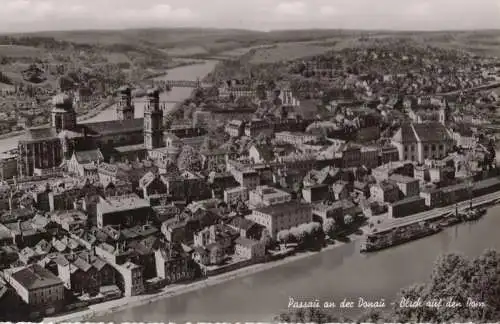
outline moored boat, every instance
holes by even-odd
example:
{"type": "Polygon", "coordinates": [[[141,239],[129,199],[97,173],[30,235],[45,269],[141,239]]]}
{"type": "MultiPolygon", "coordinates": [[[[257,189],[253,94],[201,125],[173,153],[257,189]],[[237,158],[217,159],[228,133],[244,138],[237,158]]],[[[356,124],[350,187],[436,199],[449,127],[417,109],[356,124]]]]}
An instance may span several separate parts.
{"type": "Polygon", "coordinates": [[[433,224],[429,225],[418,225],[420,228],[411,228],[415,224],[408,226],[409,229],[407,233],[405,228],[394,229],[380,233],[369,235],[367,236],[365,241],[361,243],[360,252],[363,253],[379,251],[391,247],[399,245],[435,234],[441,231],[441,227],[433,224]]]}

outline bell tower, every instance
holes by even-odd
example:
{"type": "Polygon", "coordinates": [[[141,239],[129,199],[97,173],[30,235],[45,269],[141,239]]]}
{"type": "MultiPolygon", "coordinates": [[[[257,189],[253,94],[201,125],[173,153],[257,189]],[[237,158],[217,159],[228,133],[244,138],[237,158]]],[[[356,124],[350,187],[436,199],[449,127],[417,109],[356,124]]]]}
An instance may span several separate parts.
{"type": "Polygon", "coordinates": [[[58,133],[63,130],[74,130],[77,124],[77,120],[76,113],[73,106],[73,97],[65,93],[61,93],[53,97],[53,108],[51,112],[51,123],[53,128],[55,128],[58,133]]]}
{"type": "Polygon", "coordinates": [[[132,102],[132,89],[128,86],[122,86],[118,91],[119,100],[118,101],[116,110],[117,114],[117,120],[127,120],[134,119],[134,106],[132,102]]]}
{"type": "Polygon", "coordinates": [[[155,88],[148,91],[147,96],[147,101],[146,105],[144,109],[144,144],[146,149],[149,150],[162,147],[163,145],[163,112],[160,106],[160,91],[156,88],[155,88]]]}

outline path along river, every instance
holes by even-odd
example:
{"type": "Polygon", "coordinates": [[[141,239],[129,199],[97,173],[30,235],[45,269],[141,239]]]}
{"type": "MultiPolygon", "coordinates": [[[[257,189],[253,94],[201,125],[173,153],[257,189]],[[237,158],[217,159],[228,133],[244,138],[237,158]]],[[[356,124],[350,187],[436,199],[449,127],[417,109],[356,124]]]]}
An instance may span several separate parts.
{"type": "MultiPolygon", "coordinates": [[[[440,254],[447,252],[459,252],[473,258],[488,248],[500,249],[500,238],[497,233],[500,226],[500,206],[494,206],[481,221],[449,228],[436,235],[376,253],[363,255],[359,253],[357,243],[346,244],[335,249],[268,270],[184,294],[92,319],[99,322],[163,322],[167,321],[184,322],[205,321],[209,322],[222,321],[263,321],[268,320],[288,306],[289,297],[317,298],[321,301],[334,301],[338,304],[344,297],[357,300],[360,296],[373,301],[385,298],[387,304],[396,299],[398,291],[403,287],[426,280],[432,271],[433,263],[440,254]]],[[[363,311],[355,308],[352,312],[363,311]]]]}
{"type": "MultiPolygon", "coordinates": [[[[207,74],[211,72],[218,61],[202,61],[203,63],[175,68],[169,70],[167,75],[156,78],[154,80],[181,80],[196,81],[198,78],[203,79],[207,74]]],[[[191,88],[178,88],[174,87],[170,92],[161,93],[161,101],[181,101],[189,97],[193,89],[191,88]]],[[[93,117],[85,121],[84,123],[112,120],[116,119],[116,111],[114,105],[93,117]]],[[[4,152],[16,148],[18,141],[24,137],[24,135],[20,135],[0,140],[0,152],[4,152]]],[[[135,118],[143,118],[144,105],[143,101],[145,98],[139,98],[135,104],[135,118]]],[[[171,103],[166,105],[170,108],[175,104],[171,103]]]]}

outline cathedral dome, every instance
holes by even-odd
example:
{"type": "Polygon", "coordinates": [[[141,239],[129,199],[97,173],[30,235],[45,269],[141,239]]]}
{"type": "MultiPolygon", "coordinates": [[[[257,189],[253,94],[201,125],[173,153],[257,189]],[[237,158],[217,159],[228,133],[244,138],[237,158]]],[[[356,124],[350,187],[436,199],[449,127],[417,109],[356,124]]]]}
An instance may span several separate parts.
{"type": "Polygon", "coordinates": [[[54,106],[59,107],[63,107],[72,106],[73,104],[73,97],[65,93],[61,93],[53,97],[52,101],[53,105],[54,106]]]}

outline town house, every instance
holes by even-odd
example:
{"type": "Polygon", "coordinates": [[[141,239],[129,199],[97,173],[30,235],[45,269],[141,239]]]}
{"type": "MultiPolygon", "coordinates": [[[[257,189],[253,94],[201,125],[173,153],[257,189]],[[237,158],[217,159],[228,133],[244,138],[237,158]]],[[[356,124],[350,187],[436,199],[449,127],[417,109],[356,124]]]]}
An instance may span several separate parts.
{"type": "Polygon", "coordinates": [[[278,204],[287,202],[291,201],[291,194],[285,191],[277,189],[272,187],[266,186],[259,186],[253,190],[249,191],[249,201],[248,203],[250,208],[254,208],[273,205],[274,204],[278,204]]]}
{"type": "Polygon", "coordinates": [[[399,187],[392,182],[388,181],[383,181],[373,185],[370,188],[370,197],[371,199],[380,203],[390,202],[394,202],[399,200],[399,187]]]}
{"type": "Polygon", "coordinates": [[[264,259],[266,252],[266,248],[264,243],[260,241],[251,239],[244,237],[239,237],[236,241],[235,251],[235,255],[243,259],[249,260],[260,261],[264,259]]]}
{"type": "Polygon", "coordinates": [[[127,227],[132,227],[138,224],[145,224],[151,215],[151,207],[148,201],[142,199],[135,194],[130,194],[132,195],[109,197],[105,198],[101,197],[99,202],[97,205],[97,224],[100,229],[107,225],[119,225],[127,227]]]}
{"type": "Polygon", "coordinates": [[[92,177],[98,180],[98,165],[104,161],[104,157],[99,149],[93,149],[95,150],[83,151],[75,151],[72,156],[67,163],[68,172],[82,177],[92,177]]]}
{"type": "Polygon", "coordinates": [[[389,177],[389,180],[396,184],[404,197],[409,197],[418,196],[420,192],[419,180],[413,178],[404,176],[398,174],[394,174],[389,177]]]}
{"type": "Polygon", "coordinates": [[[196,268],[189,255],[185,253],[179,244],[170,243],[166,243],[156,250],[155,251],[156,272],[158,277],[166,280],[167,285],[182,281],[191,280],[196,276],[196,268]]]}
{"type": "Polygon", "coordinates": [[[49,316],[63,308],[65,296],[64,285],[62,281],[48,270],[37,264],[33,264],[24,267],[16,268],[11,268],[4,271],[4,278],[13,288],[19,296],[29,307],[31,312],[40,312],[49,316]]]}
{"type": "Polygon", "coordinates": [[[151,205],[156,205],[163,199],[167,198],[167,187],[163,181],[163,178],[158,174],[151,172],[147,172],[139,181],[139,188],[141,192],[143,198],[150,202],[151,205]]]}
{"type": "Polygon", "coordinates": [[[265,227],[272,238],[276,239],[279,231],[286,230],[299,225],[311,222],[312,220],[312,209],[310,204],[304,204],[296,202],[287,202],[264,207],[253,210],[252,214],[248,215],[247,218],[265,227]]]}

